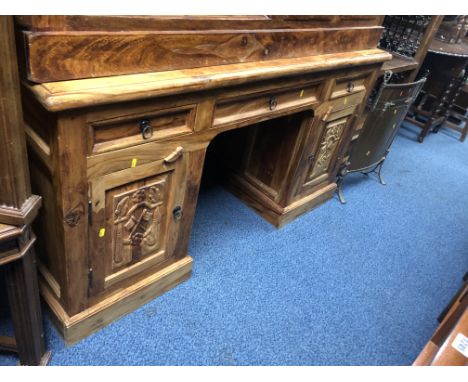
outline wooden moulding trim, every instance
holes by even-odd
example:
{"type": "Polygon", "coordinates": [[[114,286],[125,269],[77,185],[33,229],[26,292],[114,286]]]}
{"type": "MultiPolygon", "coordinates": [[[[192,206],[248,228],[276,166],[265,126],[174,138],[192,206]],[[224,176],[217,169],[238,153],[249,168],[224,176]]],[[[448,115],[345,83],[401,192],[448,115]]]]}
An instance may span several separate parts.
{"type": "Polygon", "coordinates": [[[298,216],[307,212],[318,206],[331,197],[336,188],[336,183],[331,183],[324,186],[312,194],[302,198],[294,202],[283,208],[272,208],[274,202],[269,199],[254,188],[242,178],[237,176],[234,181],[232,178],[227,185],[229,189],[269,222],[276,227],[280,228],[291,221],[298,216]]]}
{"type": "Polygon", "coordinates": [[[35,148],[35,151],[42,157],[47,156],[45,157],[49,157],[51,153],[49,145],[30,127],[27,125],[25,125],[25,131],[27,138],[31,141],[35,148]]]}
{"type": "Polygon", "coordinates": [[[26,225],[22,226],[6,225],[0,223],[0,242],[17,238],[23,234],[26,228],[26,225]]]}
{"type": "Polygon", "coordinates": [[[308,212],[324,203],[326,200],[331,198],[336,188],[336,183],[332,183],[318,190],[312,194],[297,201],[291,204],[285,209],[285,213],[278,219],[277,227],[280,228],[287,224],[297,217],[303,214],[308,212]]]}
{"type": "Polygon", "coordinates": [[[154,265],[164,260],[165,250],[161,250],[155,254],[145,259],[106,277],[104,281],[104,288],[106,289],[115,284],[129,277],[133,276],[154,265]]]}
{"type": "Polygon", "coordinates": [[[264,208],[270,211],[276,215],[282,215],[284,212],[284,208],[262,192],[260,188],[260,182],[256,181],[254,185],[251,181],[253,178],[243,176],[239,174],[232,173],[230,178],[228,182],[228,186],[231,185],[234,187],[233,192],[236,193],[237,188],[241,193],[242,199],[246,195],[248,195],[248,198],[253,200],[259,204],[264,208]]]}
{"type": "Polygon", "coordinates": [[[129,313],[168,290],[172,288],[189,277],[191,272],[193,260],[189,255],[181,259],[153,274],[123,289],[117,291],[102,301],[83,311],[71,317],[68,315],[46,283],[41,283],[40,286],[41,293],[48,304],[53,314],[53,318],[56,323],[59,330],[68,344],[70,345],[82,339],[105,326],[124,315],[129,313]]]}
{"type": "MultiPolygon", "coordinates": [[[[307,205],[315,199],[319,197],[320,195],[333,192],[336,188],[337,187],[336,183],[330,183],[330,184],[322,188],[307,196],[292,203],[285,207],[284,211],[284,215],[292,212],[302,207],[307,205]]],[[[306,212],[306,210],[303,211],[306,212]]]]}
{"type": "Polygon", "coordinates": [[[382,66],[379,72],[379,75],[383,75],[385,71],[390,70],[394,73],[416,69],[420,65],[414,58],[410,58],[395,56],[393,56],[392,60],[385,62],[382,66]]]}
{"type": "Polygon", "coordinates": [[[313,193],[293,202],[287,206],[283,207],[263,194],[262,191],[257,188],[259,186],[250,183],[251,179],[233,173],[230,182],[236,188],[241,190],[242,195],[247,194],[249,198],[253,199],[271,212],[279,217],[290,214],[297,210],[307,206],[317,198],[318,198],[323,194],[333,192],[337,187],[336,183],[331,183],[322,187],[313,193]]]}
{"type": "Polygon", "coordinates": [[[56,280],[49,271],[39,259],[37,259],[37,267],[39,272],[52,291],[56,296],[57,298],[61,298],[61,290],[60,286],[56,280]]]}
{"type": "Polygon", "coordinates": [[[23,82],[24,86],[29,89],[46,109],[53,112],[95,105],[143,99],[158,96],[177,94],[245,83],[251,81],[270,79],[275,77],[297,75],[335,69],[374,64],[386,61],[392,58],[390,53],[377,49],[369,49],[360,51],[312,56],[308,57],[273,60],[262,62],[253,62],[238,64],[221,65],[209,67],[140,74],[135,74],[54,82],[38,84],[23,82]]]}
{"type": "Polygon", "coordinates": [[[41,197],[36,195],[31,195],[23,204],[20,209],[12,207],[6,206],[0,206],[0,223],[19,226],[22,225],[28,225],[34,220],[41,205],[41,197]]]}
{"type": "Polygon", "coordinates": [[[0,256],[0,266],[1,266],[10,262],[15,261],[25,256],[25,254],[29,251],[36,240],[36,236],[32,235],[28,242],[16,252],[16,251],[8,256],[1,258],[0,256]]]}

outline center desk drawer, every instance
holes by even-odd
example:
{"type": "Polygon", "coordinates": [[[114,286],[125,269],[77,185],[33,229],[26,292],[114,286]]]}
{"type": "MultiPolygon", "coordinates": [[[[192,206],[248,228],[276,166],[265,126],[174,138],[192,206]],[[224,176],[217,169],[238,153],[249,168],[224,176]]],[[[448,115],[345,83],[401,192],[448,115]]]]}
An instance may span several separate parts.
{"type": "Polygon", "coordinates": [[[193,129],[195,113],[195,105],[187,105],[179,108],[160,110],[122,116],[96,121],[90,122],[90,153],[99,153],[136,145],[144,143],[192,133],[193,129]]]}
{"type": "Polygon", "coordinates": [[[335,83],[332,89],[330,99],[333,105],[333,110],[334,112],[339,110],[346,109],[352,106],[359,105],[363,100],[366,93],[366,82],[369,76],[364,76],[356,77],[340,78],[336,79],[335,83]]]}
{"type": "Polygon", "coordinates": [[[330,99],[334,99],[355,94],[356,93],[362,92],[366,90],[366,84],[367,76],[363,76],[356,78],[342,78],[336,79],[335,85],[334,85],[330,99]]]}
{"type": "Polygon", "coordinates": [[[291,89],[276,90],[268,92],[244,95],[240,97],[219,100],[215,107],[213,119],[213,128],[224,126],[236,123],[264,118],[266,116],[284,113],[285,111],[292,110],[311,105],[319,101],[320,92],[322,88],[321,84],[308,84],[291,89]]]}

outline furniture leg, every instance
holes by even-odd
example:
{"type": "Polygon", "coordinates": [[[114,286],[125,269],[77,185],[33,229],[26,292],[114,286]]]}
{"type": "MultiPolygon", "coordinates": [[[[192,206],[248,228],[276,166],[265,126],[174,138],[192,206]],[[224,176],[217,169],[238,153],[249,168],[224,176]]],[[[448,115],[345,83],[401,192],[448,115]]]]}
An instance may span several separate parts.
{"type": "Polygon", "coordinates": [[[5,272],[5,279],[11,314],[14,327],[16,347],[19,357],[21,365],[46,365],[50,358],[50,352],[45,350],[44,336],[42,326],[42,319],[38,289],[38,283],[35,262],[35,257],[32,247],[20,259],[7,264],[5,272]]]}
{"type": "Polygon", "coordinates": [[[468,121],[465,121],[465,125],[463,129],[463,131],[460,137],[460,141],[463,142],[464,142],[466,137],[468,133],[468,121]]]}
{"type": "Polygon", "coordinates": [[[428,132],[432,124],[432,119],[429,119],[424,125],[420,134],[417,139],[419,143],[422,143],[428,132]]]}

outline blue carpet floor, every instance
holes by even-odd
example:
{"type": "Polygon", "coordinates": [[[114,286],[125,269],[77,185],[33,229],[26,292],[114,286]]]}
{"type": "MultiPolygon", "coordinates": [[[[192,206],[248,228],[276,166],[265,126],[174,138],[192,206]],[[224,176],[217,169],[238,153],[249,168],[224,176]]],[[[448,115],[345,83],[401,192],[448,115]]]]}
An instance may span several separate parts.
{"type": "MultiPolygon", "coordinates": [[[[436,318],[458,288],[462,277],[468,268],[468,144],[459,142],[454,134],[445,129],[428,136],[423,145],[416,142],[416,131],[407,126],[400,130],[383,171],[388,186],[382,186],[372,177],[355,174],[346,179],[344,190],[348,203],[342,206],[336,198],[297,219],[280,230],[275,229],[241,202],[220,187],[210,188],[200,196],[189,252],[194,259],[193,275],[190,280],[75,345],[67,348],[45,314],[47,343],[53,354],[51,365],[407,365],[412,363],[437,326],[436,318]]],[[[1,354],[0,365],[13,365],[18,361],[15,357],[1,354]]],[[[8,331],[5,314],[0,318],[0,328],[8,331]]]]}

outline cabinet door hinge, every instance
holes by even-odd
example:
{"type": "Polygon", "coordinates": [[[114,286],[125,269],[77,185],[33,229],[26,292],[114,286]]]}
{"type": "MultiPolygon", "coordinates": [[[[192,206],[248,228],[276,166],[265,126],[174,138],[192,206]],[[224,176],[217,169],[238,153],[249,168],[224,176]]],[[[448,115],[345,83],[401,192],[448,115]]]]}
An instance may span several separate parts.
{"type": "Polygon", "coordinates": [[[90,290],[92,288],[93,284],[93,268],[90,267],[88,271],[88,290],[90,290]]]}
{"type": "Polygon", "coordinates": [[[92,225],[93,212],[92,191],[92,184],[90,183],[88,183],[88,224],[91,225],[92,225]]]}
{"type": "Polygon", "coordinates": [[[93,207],[92,204],[92,200],[88,200],[88,224],[91,225],[92,225],[92,218],[93,210],[92,212],[93,207]]]}

